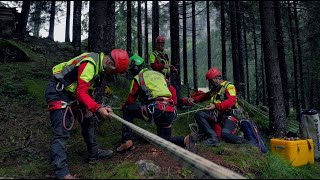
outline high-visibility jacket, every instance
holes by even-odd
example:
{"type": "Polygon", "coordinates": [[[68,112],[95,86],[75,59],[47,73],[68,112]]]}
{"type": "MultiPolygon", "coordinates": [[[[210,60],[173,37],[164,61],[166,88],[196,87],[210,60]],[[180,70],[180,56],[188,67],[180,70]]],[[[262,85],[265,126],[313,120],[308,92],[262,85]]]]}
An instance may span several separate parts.
{"type": "Polygon", "coordinates": [[[150,58],[150,62],[152,69],[153,69],[164,74],[166,74],[170,72],[170,67],[168,68],[164,68],[165,63],[166,64],[170,64],[171,63],[169,59],[167,54],[163,51],[155,50],[150,54],[149,60],[150,58]]]}
{"type": "Polygon", "coordinates": [[[53,67],[52,70],[54,76],[58,81],[64,85],[64,89],[70,93],[75,94],[80,103],[83,103],[91,112],[96,112],[101,105],[95,102],[89,94],[89,89],[94,89],[95,80],[99,79],[99,74],[105,71],[104,70],[102,62],[104,57],[104,53],[100,53],[100,54],[92,52],[88,53],[88,52],[80,55],[66,62],[61,63],[53,67]]]}
{"type": "Polygon", "coordinates": [[[223,111],[231,109],[236,109],[238,106],[236,90],[235,86],[230,82],[226,81],[224,81],[220,84],[220,88],[214,89],[213,88],[208,92],[204,94],[202,94],[193,98],[195,103],[205,100],[210,99],[210,102],[215,104],[215,108],[221,111],[223,111]]]}
{"type": "Polygon", "coordinates": [[[172,99],[172,95],[173,95],[168,87],[166,80],[163,74],[160,73],[156,71],[145,68],[140,71],[139,74],[134,77],[131,83],[130,92],[130,93],[124,105],[133,104],[138,97],[139,96],[141,101],[144,103],[150,102],[150,101],[159,97],[166,97],[172,99]]]}

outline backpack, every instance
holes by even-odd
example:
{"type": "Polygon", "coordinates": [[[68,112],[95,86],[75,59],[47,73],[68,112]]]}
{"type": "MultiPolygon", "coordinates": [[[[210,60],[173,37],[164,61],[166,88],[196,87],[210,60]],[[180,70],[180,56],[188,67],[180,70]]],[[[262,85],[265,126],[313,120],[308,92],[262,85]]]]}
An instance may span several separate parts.
{"type": "Polygon", "coordinates": [[[301,139],[305,139],[310,138],[313,140],[315,146],[314,149],[314,155],[315,159],[319,159],[320,157],[320,132],[319,115],[317,111],[313,109],[309,109],[307,110],[303,110],[300,115],[300,121],[299,126],[301,137],[301,139]]]}
{"type": "Polygon", "coordinates": [[[267,153],[268,150],[267,149],[262,138],[262,137],[258,131],[257,127],[253,121],[248,119],[244,119],[239,121],[240,130],[244,133],[244,138],[248,140],[251,143],[249,144],[253,144],[259,148],[262,153],[267,153]]]}

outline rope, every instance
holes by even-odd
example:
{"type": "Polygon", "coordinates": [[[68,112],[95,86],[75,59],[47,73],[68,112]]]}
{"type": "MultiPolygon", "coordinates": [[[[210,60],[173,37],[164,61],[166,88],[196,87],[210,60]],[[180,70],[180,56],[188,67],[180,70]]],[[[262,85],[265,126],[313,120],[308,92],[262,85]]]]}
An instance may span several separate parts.
{"type": "Polygon", "coordinates": [[[70,131],[74,125],[74,121],[75,121],[74,115],[70,106],[68,104],[64,113],[63,120],[63,126],[66,130],[70,131]],[[68,111],[70,111],[72,119],[72,120],[71,124],[69,128],[66,127],[66,116],[68,111]]]}
{"type": "Polygon", "coordinates": [[[200,156],[189,151],[170,142],[162,138],[131,123],[123,119],[115,114],[111,112],[110,117],[115,119],[119,121],[133,130],[138,134],[160,148],[177,158],[178,162],[182,163],[188,167],[200,176],[200,178],[204,178],[231,179],[245,179],[245,177],[241,175],[222,166],[216,164],[200,156]]]}
{"type": "Polygon", "coordinates": [[[264,117],[264,118],[269,119],[268,115],[266,115],[266,113],[252,105],[248,102],[242,99],[241,98],[240,103],[245,103],[248,107],[249,105],[249,108],[253,110],[257,113],[264,117]]]}
{"type": "Polygon", "coordinates": [[[194,112],[201,111],[199,110],[203,110],[206,108],[200,108],[186,112],[177,114],[179,116],[180,116],[194,112]]]}
{"type": "MultiPolygon", "coordinates": [[[[77,103],[77,101],[73,101],[69,103],[67,103],[65,113],[64,111],[63,122],[63,126],[66,130],[70,131],[73,127],[74,125],[75,119],[72,108],[71,109],[71,104],[73,103],[77,103]],[[66,127],[66,116],[69,110],[70,114],[71,112],[71,117],[72,119],[71,124],[69,128],[66,127]]],[[[83,120],[83,115],[84,117],[82,110],[80,109],[78,109],[80,113],[81,117],[80,121],[78,118],[79,123],[81,124],[83,120]]]]}

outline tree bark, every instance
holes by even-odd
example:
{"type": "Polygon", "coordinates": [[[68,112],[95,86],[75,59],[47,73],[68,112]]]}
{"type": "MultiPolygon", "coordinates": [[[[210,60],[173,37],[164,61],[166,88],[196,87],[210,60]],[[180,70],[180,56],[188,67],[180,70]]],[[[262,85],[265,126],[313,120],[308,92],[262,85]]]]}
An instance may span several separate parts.
{"type": "Polygon", "coordinates": [[[155,47],[155,40],[158,35],[159,37],[159,7],[158,2],[159,1],[155,0],[153,1],[152,2],[152,48],[154,51],[155,47]]]}
{"type": "Polygon", "coordinates": [[[67,1],[67,6],[66,19],[66,23],[65,38],[65,42],[70,42],[70,1],[67,1]]]}
{"type": "Polygon", "coordinates": [[[23,1],[23,3],[21,13],[19,17],[17,28],[17,33],[18,37],[22,38],[23,40],[26,34],[26,29],[28,21],[29,14],[30,10],[30,1],[23,1]]]}
{"type": "Polygon", "coordinates": [[[129,0],[127,0],[127,50],[128,54],[132,54],[132,34],[131,29],[132,31],[131,26],[132,28],[131,23],[132,16],[131,13],[131,1],[129,0]]]}
{"type": "Polygon", "coordinates": [[[245,69],[246,75],[246,80],[245,78],[246,86],[246,98],[249,103],[250,101],[250,88],[249,71],[249,65],[247,64],[249,64],[248,60],[249,62],[248,53],[247,43],[246,28],[245,18],[243,15],[242,18],[243,31],[244,45],[245,57],[246,71],[245,69]]]}
{"type": "Polygon", "coordinates": [[[220,12],[221,20],[221,38],[222,60],[222,73],[223,79],[225,79],[227,78],[226,63],[226,37],[225,32],[226,34],[225,21],[225,4],[223,0],[221,0],[220,3],[221,8],[220,12]]]}
{"type": "Polygon", "coordinates": [[[268,93],[269,115],[269,132],[272,137],[282,137],[285,135],[287,122],[286,118],[281,80],[280,70],[278,58],[278,54],[276,42],[276,29],[274,12],[273,3],[272,1],[260,1],[259,3],[262,32],[264,55],[265,68],[267,85],[268,93]]]}
{"type": "Polygon", "coordinates": [[[257,45],[256,34],[255,25],[256,27],[255,22],[255,18],[253,21],[253,32],[252,30],[254,45],[254,51],[255,67],[255,72],[256,94],[256,105],[259,105],[260,100],[259,99],[259,85],[258,70],[259,69],[258,66],[257,51],[257,45]]]}
{"type": "Polygon", "coordinates": [[[300,92],[300,83],[299,78],[300,80],[300,74],[298,70],[298,64],[296,54],[295,38],[294,29],[292,22],[293,16],[292,18],[291,7],[289,0],[288,3],[288,12],[289,24],[290,36],[293,62],[294,70],[294,89],[295,98],[294,102],[297,114],[297,119],[298,121],[298,116],[301,112],[301,104],[300,97],[301,99],[300,92]]]}
{"type": "Polygon", "coordinates": [[[210,18],[209,3],[211,2],[207,1],[206,2],[207,18],[207,45],[208,51],[207,49],[208,53],[208,70],[210,69],[212,65],[211,64],[211,44],[210,29],[210,18]]]}
{"type": "Polygon", "coordinates": [[[282,86],[284,99],[285,105],[286,115],[288,118],[289,112],[289,98],[288,93],[289,95],[288,88],[289,90],[288,86],[287,69],[287,64],[285,58],[284,46],[283,37],[282,25],[281,10],[281,5],[280,1],[273,1],[274,3],[275,19],[277,44],[278,54],[280,69],[282,86]]]}
{"type": "Polygon", "coordinates": [[[49,32],[48,39],[49,39],[53,41],[54,41],[54,28],[55,16],[56,6],[55,8],[56,1],[51,1],[50,17],[50,21],[49,32]]]}
{"type": "Polygon", "coordinates": [[[301,108],[305,109],[306,107],[306,103],[305,98],[306,100],[305,94],[304,83],[304,79],[303,66],[304,66],[302,58],[302,53],[300,39],[299,25],[299,21],[297,13],[297,2],[295,1],[293,1],[294,9],[294,19],[295,25],[296,41],[297,47],[298,65],[298,69],[300,76],[300,80],[299,78],[300,84],[300,90],[301,104],[301,108]]]}
{"type": "Polygon", "coordinates": [[[180,52],[179,33],[179,28],[180,30],[179,21],[179,13],[178,8],[179,10],[178,1],[173,0],[171,1],[170,2],[170,27],[171,47],[171,63],[176,69],[177,67],[178,72],[174,79],[175,82],[178,87],[177,92],[177,97],[180,97],[181,82],[180,75],[180,52]]]}
{"type": "Polygon", "coordinates": [[[238,1],[235,1],[236,5],[236,11],[235,16],[236,14],[237,32],[238,46],[239,62],[239,66],[237,67],[239,70],[239,80],[238,95],[245,99],[246,99],[245,94],[246,94],[245,87],[246,86],[244,76],[244,50],[243,46],[242,27],[242,14],[240,11],[240,5],[238,1]]]}
{"type": "Polygon", "coordinates": [[[137,37],[138,39],[138,55],[141,56],[142,56],[142,31],[141,16],[141,2],[142,1],[138,0],[138,8],[137,23],[137,29],[138,33],[137,31],[138,35],[137,37]]]}
{"type": "Polygon", "coordinates": [[[149,64],[149,54],[148,45],[149,47],[148,38],[148,7],[147,5],[148,1],[145,1],[145,59],[144,57],[146,64],[149,64]]]}
{"type": "MultiPolygon", "coordinates": [[[[72,44],[74,48],[75,53],[75,57],[76,56],[81,54],[81,17],[82,1],[74,1],[73,21],[73,39],[72,44]]],[[[89,42],[88,45],[89,47],[89,42]]],[[[90,41],[90,38],[89,39],[90,41]]]]}
{"type": "Polygon", "coordinates": [[[192,50],[193,54],[192,52],[193,58],[193,75],[194,85],[194,89],[197,90],[198,88],[197,72],[197,68],[196,53],[196,34],[195,17],[196,19],[195,12],[195,1],[192,1],[192,50]]]}
{"type": "Polygon", "coordinates": [[[236,13],[236,5],[234,1],[229,1],[230,11],[230,19],[231,37],[232,53],[233,71],[233,77],[235,86],[239,92],[240,90],[241,92],[240,85],[240,73],[239,66],[240,66],[239,62],[238,41],[237,32],[236,13]]]}
{"type": "Polygon", "coordinates": [[[187,41],[186,24],[186,1],[183,1],[183,44],[182,42],[183,50],[183,61],[184,77],[184,84],[188,86],[189,89],[188,74],[188,69],[187,52],[187,41]]]}

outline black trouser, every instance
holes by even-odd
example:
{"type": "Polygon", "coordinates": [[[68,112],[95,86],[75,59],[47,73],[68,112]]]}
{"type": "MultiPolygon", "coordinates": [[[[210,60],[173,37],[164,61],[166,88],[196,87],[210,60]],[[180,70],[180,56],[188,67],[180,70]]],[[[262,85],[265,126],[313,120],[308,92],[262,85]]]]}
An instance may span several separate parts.
{"type": "Polygon", "coordinates": [[[228,116],[222,115],[219,117],[215,117],[213,111],[209,110],[202,110],[197,112],[194,116],[199,127],[199,134],[203,134],[205,136],[209,138],[218,139],[216,132],[213,130],[213,126],[212,125],[217,122],[218,119],[221,123],[222,125],[222,131],[221,135],[222,139],[229,143],[234,143],[238,144],[241,143],[245,143],[245,139],[231,133],[236,129],[237,126],[235,122],[228,118],[228,116]]]}
{"type": "MultiPolygon", "coordinates": [[[[184,137],[182,136],[173,137],[172,134],[172,130],[171,126],[175,115],[174,112],[167,112],[160,110],[155,106],[154,108],[154,112],[152,115],[147,109],[147,113],[146,115],[150,118],[148,119],[154,118],[154,123],[156,124],[157,128],[157,135],[179,146],[184,147],[185,147],[184,141],[184,137]]],[[[129,104],[123,111],[123,119],[131,123],[133,123],[133,119],[135,118],[144,119],[142,113],[141,109],[141,105],[137,104],[129,104]]],[[[122,141],[126,141],[130,139],[132,139],[132,129],[131,129],[125,125],[123,125],[122,136],[122,141]]],[[[148,107],[152,108],[152,104],[148,107]]]]}
{"type": "MultiPolygon", "coordinates": [[[[57,178],[62,178],[69,173],[67,161],[67,154],[65,145],[70,136],[70,131],[64,128],[63,124],[64,114],[67,109],[63,108],[62,109],[58,109],[50,111],[50,115],[51,125],[53,132],[53,138],[52,136],[50,155],[52,165],[57,178]]],[[[95,122],[96,118],[87,116],[85,116],[81,124],[81,133],[86,143],[89,155],[89,159],[94,159],[98,158],[98,149],[99,147],[96,141],[95,130],[95,122]]],[[[47,86],[45,92],[45,96],[47,103],[54,101],[59,101],[61,100],[66,102],[70,102],[76,99],[70,93],[64,90],[60,91],[56,91],[56,82],[54,78],[47,86]]],[[[67,113],[65,119],[67,129],[71,126],[72,121],[71,112],[67,113]]],[[[76,113],[75,111],[72,112],[76,113]]]]}

